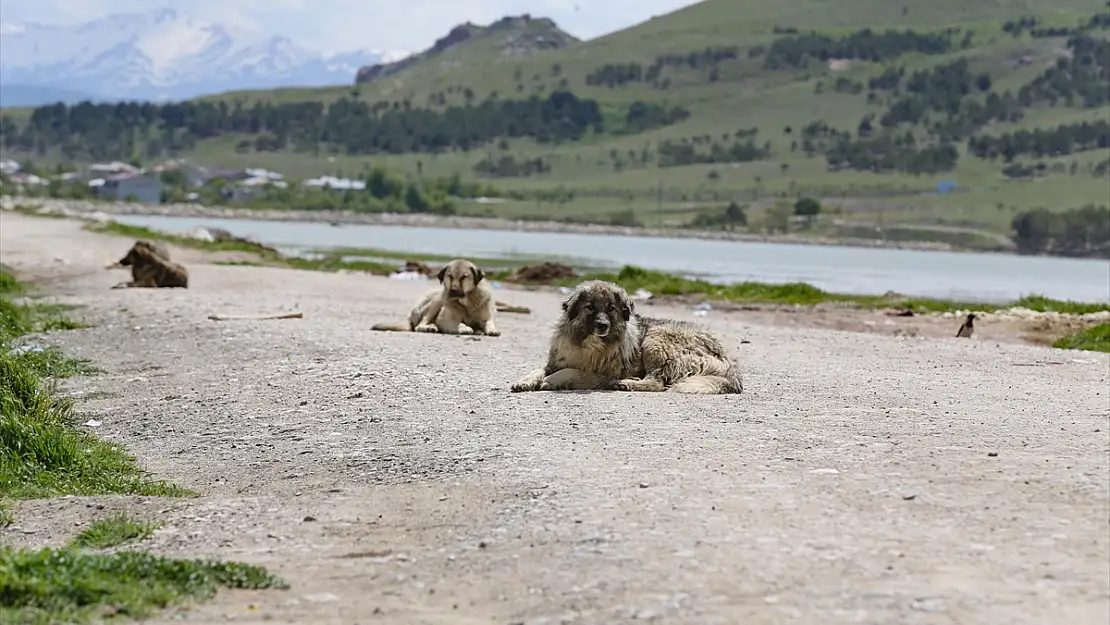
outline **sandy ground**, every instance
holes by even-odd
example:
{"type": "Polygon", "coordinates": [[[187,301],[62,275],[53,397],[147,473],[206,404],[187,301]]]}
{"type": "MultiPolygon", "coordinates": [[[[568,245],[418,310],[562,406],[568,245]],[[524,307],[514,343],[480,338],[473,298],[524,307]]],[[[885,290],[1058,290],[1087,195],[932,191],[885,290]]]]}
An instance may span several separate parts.
{"type": "MultiPolygon", "coordinates": [[[[890,336],[765,323],[743,311],[700,318],[734,347],[743,364],[746,392],[739,396],[699,397],[620,393],[508,393],[508,384],[540,363],[560,299],[550,292],[502,292],[503,299],[533,307],[533,315],[501,315],[499,339],[368,332],[371,322],[401,317],[426,285],[362,276],[204,264],[198,251],[172,250],[192,272],[189,290],[109,290],[127,274],[101,268],[124,252],[129,241],[83,232],[79,223],[3,214],[0,261],[41,282],[61,302],[85,305],[77,314],[96,326],[39,339],[95,361],[106,373],[65,383],[101,435],[126,445],[151,472],[202,492],[193,499],[71,498],[21,503],[3,541],[30,546],[61,544],[87,521],[124,509],[166,525],[146,547],[175,557],[217,556],[269,566],[292,583],[286,591],[222,592],[210,603],[150,623],[618,624],[647,622],[692,624],[855,623],[1105,624],[1110,616],[1110,361],[1103,355],[952,336],[890,336]],[[213,322],[207,314],[302,311],[300,320],[213,322]]],[[[688,317],[689,309],[654,306],[650,313],[688,317]]]]}

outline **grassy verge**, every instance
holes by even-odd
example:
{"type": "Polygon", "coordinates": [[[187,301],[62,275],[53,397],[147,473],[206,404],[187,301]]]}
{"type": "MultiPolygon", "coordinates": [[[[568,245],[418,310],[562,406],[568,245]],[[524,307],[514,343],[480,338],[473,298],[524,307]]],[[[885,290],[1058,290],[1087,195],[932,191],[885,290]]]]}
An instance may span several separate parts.
{"type": "MultiPolygon", "coordinates": [[[[264,257],[282,258],[262,246],[243,241],[209,241],[201,239],[157,231],[147,228],[110,221],[102,223],[88,223],[84,229],[94,232],[138,239],[154,239],[164,241],[178,246],[217,252],[241,252],[254,253],[264,257]]],[[[121,258],[126,250],[121,250],[121,258]]]]}
{"type": "MultiPolygon", "coordinates": [[[[377,274],[388,274],[396,270],[396,264],[390,263],[367,261],[343,261],[340,254],[333,252],[322,258],[314,259],[287,257],[261,246],[243,241],[210,241],[162,232],[143,227],[113,222],[88,224],[85,228],[93,232],[137,239],[159,240],[178,246],[214,252],[238,252],[254,254],[258,257],[258,261],[226,261],[221,264],[271,266],[280,266],[306,270],[329,271],[347,270],[352,271],[364,271],[377,274]]],[[[121,258],[125,250],[121,250],[121,258]]]]}
{"type": "Polygon", "coordinates": [[[1069,349],[1110,353],[1110,323],[1103,323],[1074,334],[1060,338],[1052,344],[1054,348],[1069,349]]]}
{"type": "MultiPolygon", "coordinates": [[[[12,299],[28,290],[6,271],[0,270],[0,527],[12,524],[11,500],[70,495],[125,494],[163,496],[190,495],[191,491],[151,478],[121,446],[100,439],[78,427],[72,399],[59,395],[54,387],[57,378],[92,372],[87,362],[67,358],[56,350],[19,352],[15,341],[28,333],[52,329],[82,327],[61,315],[62,307],[18,303],[12,299]]],[[[112,517],[91,524],[64,549],[31,550],[0,547],[0,623],[43,624],[139,617],[172,604],[209,598],[218,587],[249,588],[285,587],[283,582],[261,568],[239,564],[192,560],[170,560],[131,550],[109,555],[83,553],[80,548],[102,548],[150,538],[155,526],[123,517],[112,517]]]]}
{"type": "Polygon", "coordinates": [[[55,329],[84,327],[61,315],[61,307],[16,303],[12,297],[25,294],[28,290],[6,271],[0,271],[0,498],[23,499],[67,495],[92,495],[116,493],[150,495],[188,495],[186,490],[150,479],[120,446],[101,440],[77,427],[73,399],[56,394],[55,383],[58,378],[95,373],[88,361],[69,358],[54,348],[43,349],[33,345],[17,345],[17,339],[29,333],[55,329]]]}
{"type": "MultiPolygon", "coordinates": [[[[1018,306],[1041,312],[1081,314],[1110,310],[1110,303],[1087,303],[1058,300],[1032,295],[1007,304],[994,304],[892,295],[874,296],[831,293],[805,283],[770,284],[751,282],[728,285],[722,285],[627,265],[617,273],[593,273],[577,278],[553,281],[552,286],[571,286],[583,280],[593,278],[612,281],[632,291],[642,288],[658,296],[698,296],[704,299],[742,303],[768,303],[810,306],[825,303],[840,303],[867,308],[904,307],[920,312],[944,312],[962,310],[992,311],[1018,306]]],[[[146,228],[110,222],[87,226],[93,231],[137,238],[158,239],[182,246],[215,251],[246,251],[258,254],[262,264],[275,265],[307,270],[330,271],[347,270],[386,274],[396,271],[396,264],[371,261],[344,261],[343,256],[359,255],[383,258],[444,262],[455,257],[451,255],[435,255],[378,250],[354,249],[328,250],[329,255],[319,259],[292,258],[274,254],[247,243],[230,242],[214,243],[160,232],[146,228]]],[[[512,271],[504,268],[490,273],[492,279],[504,280],[512,271]]],[[[486,264],[518,265],[524,262],[499,260],[488,260],[486,264]]],[[[231,261],[224,264],[256,264],[251,261],[231,261]]],[[[484,259],[471,259],[481,265],[484,259]]]]}
{"type": "MultiPolygon", "coordinates": [[[[121,446],[101,440],[77,427],[72,400],[55,393],[54,379],[91,372],[86,362],[69,359],[56,350],[21,352],[12,350],[16,339],[26,334],[43,330],[81,327],[61,315],[62,308],[14,302],[13,297],[25,294],[27,289],[6,272],[0,270],[0,498],[0,527],[12,523],[11,500],[66,495],[126,494],[164,496],[190,495],[191,491],[149,477],[121,446]]],[[[283,582],[263,569],[241,564],[194,560],[172,560],[130,550],[108,555],[84,553],[81,548],[106,548],[150,538],[156,526],[119,516],[97,521],[76,536],[67,548],[34,550],[0,548],[0,622],[39,624],[140,617],[170,605],[210,598],[219,587],[242,588],[285,587],[283,582]]]]}
{"type": "Polygon", "coordinates": [[[809,306],[825,303],[841,303],[869,308],[902,307],[921,312],[940,312],[960,310],[994,311],[1018,306],[1041,312],[1053,311],[1062,313],[1081,314],[1110,310],[1110,303],[1085,303],[1056,300],[1039,296],[1028,296],[1007,304],[990,304],[923,298],[915,298],[896,295],[873,296],[830,293],[805,283],[770,284],[750,282],[727,285],[720,285],[626,265],[618,274],[605,273],[593,274],[556,282],[568,287],[587,279],[600,279],[614,282],[631,291],[642,288],[656,295],[671,296],[694,295],[713,300],[750,303],[775,303],[792,305],[809,306]]]}
{"type": "Polygon", "coordinates": [[[146,540],[152,537],[159,524],[145,522],[136,520],[124,515],[115,515],[104,519],[96,520],[75,536],[70,542],[70,546],[78,548],[103,549],[146,540]]]}
{"type": "Polygon", "coordinates": [[[263,589],[288,587],[283,581],[262,568],[244,564],[202,560],[175,560],[135,551],[125,551],[108,555],[82,552],[69,548],[31,551],[0,547],[0,623],[42,624],[140,618],[166,606],[210,599],[219,588],[263,589]]]}

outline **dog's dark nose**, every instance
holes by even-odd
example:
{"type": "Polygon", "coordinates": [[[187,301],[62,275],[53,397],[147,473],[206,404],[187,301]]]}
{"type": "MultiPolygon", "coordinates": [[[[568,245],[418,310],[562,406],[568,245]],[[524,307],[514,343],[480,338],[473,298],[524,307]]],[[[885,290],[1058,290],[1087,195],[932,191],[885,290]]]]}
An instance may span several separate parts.
{"type": "Polygon", "coordinates": [[[463,291],[455,289],[449,289],[449,296],[453,298],[460,298],[464,296],[463,291]]]}
{"type": "Polygon", "coordinates": [[[603,335],[607,333],[611,326],[610,321],[606,315],[602,314],[596,317],[594,323],[595,328],[598,333],[603,335]]]}

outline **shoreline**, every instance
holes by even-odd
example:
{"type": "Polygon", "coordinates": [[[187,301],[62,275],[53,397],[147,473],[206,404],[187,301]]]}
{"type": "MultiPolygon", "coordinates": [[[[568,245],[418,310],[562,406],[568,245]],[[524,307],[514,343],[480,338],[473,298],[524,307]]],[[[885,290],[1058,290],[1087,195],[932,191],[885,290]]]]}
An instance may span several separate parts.
{"type": "Polygon", "coordinates": [[[682,239],[778,244],[808,245],[943,252],[1016,255],[1008,252],[966,249],[939,242],[912,242],[851,238],[814,237],[656,228],[643,228],[548,221],[515,220],[498,217],[452,216],[405,213],[358,213],[346,211],[319,211],[241,208],[180,203],[156,205],[33,197],[14,197],[0,195],[0,209],[9,210],[17,206],[40,208],[39,213],[77,217],[98,214],[273,221],[423,228],[494,230],[500,231],[682,239]]]}

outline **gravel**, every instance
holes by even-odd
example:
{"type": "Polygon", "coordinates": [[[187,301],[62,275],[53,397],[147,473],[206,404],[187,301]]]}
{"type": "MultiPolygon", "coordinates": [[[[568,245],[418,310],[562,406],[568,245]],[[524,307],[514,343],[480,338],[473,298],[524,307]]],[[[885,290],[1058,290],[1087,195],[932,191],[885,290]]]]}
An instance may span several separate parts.
{"type": "MultiPolygon", "coordinates": [[[[1104,355],[941,337],[897,337],[751,322],[744,312],[699,317],[739,354],[745,378],[744,395],[700,397],[620,393],[508,393],[510,383],[543,361],[548,328],[559,310],[557,293],[500,290],[499,298],[532,307],[533,315],[500,315],[498,338],[371,332],[370,324],[402,316],[426,284],[355,275],[207,264],[197,250],[172,250],[191,270],[189,290],[109,290],[126,275],[102,267],[124,253],[130,241],[84,232],[76,222],[3,214],[2,262],[43,283],[59,302],[79,304],[90,329],[44,335],[40,341],[93,360],[105,373],[64,383],[100,435],[123,444],[153,473],[203,493],[191,499],[104,497],[23,502],[3,541],[28,547],[62,543],[89,520],[124,510],[166,524],[146,546],[156,553],[186,557],[213,555],[268,566],[292,583],[290,591],[222,592],[214,601],[158,623],[689,623],[1105,623],[1110,612],[1110,358],[1104,355]],[[207,315],[303,311],[304,319],[215,322],[207,315]]],[[[690,310],[655,306],[651,314],[690,317],[690,310]]]]}

